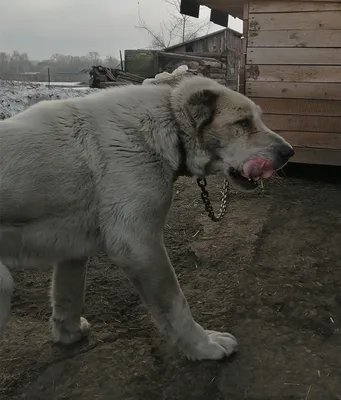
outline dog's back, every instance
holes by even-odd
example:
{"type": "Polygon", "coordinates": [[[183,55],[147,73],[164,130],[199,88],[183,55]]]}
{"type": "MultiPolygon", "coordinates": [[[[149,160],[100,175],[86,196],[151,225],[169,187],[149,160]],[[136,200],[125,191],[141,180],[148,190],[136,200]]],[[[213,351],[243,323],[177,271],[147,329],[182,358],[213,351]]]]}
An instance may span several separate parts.
{"type": "MultiPolygon", "coordinates": [[[[40,259],[45,262],[67,256],[78,257],[97,249],[100,243],[100,220],[105,220],[105,206],[110,207],[111,214],[117,192],[120,199],[120,207],[127,207],[142,189],[141,185],[146,178],[148,168],[154,169],[156,162],[162,162],[153,155],[158,145],[168,146],[173,157],[175,153],[171,148],[177,145],[172,134],[172,126],[164,94],[169,88],[131,86],[104,91],[82,98],[40,102],[21,113],[0,123],[1,148],[0,153],[0,258],[16,260],[25,264],[34,264],[40,259]],[[152,133],[158,132],[155,122],[164,124],[165,137],[159,143],[152,133]],[[153,161],[150,165],[145,163],[146,157],[153,161]]],[[[7,266],[13,263],[6,260],[7,266]]]]}
{"type": "Polygon", "coordinates": [[[0,222],[24,223],[40,218],[51,211],[60,212],[71,205],[77,193],[85,195],[90,193],[81,193],[85,186],[89,174],[87,162],[82,156],[79,148],[75,145],[75,141],[70,134],[73,122],[70,118],[70,114],[62,113],[63,106],[57,102],[46,102],[36,105],[18,116],[4,121],[0,123],[1,148],[0,153],[0,175],[1,179],[0,192],[0,222]],[[55,119],[61,119],[61,121],[56,123],[55,119]]]}

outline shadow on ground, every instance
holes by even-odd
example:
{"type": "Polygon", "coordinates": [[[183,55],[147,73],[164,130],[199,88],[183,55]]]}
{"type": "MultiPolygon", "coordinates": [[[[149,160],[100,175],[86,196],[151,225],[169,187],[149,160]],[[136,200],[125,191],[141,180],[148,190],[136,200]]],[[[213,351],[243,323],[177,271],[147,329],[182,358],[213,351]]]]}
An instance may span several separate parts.
{"type": "MultiPolygon", "coordinates": [[[[281,399],[332,400],[341,399],[341,186],[338,182],[339,169],[324,171],[298,166],[285,170],[286,178],[278,178],[266,186],[264,192],[250,195],[231,194],[228,213],[224,222],[213,224],[204,213],[195,181],[184,179],[177,183],[174,203],[166,231],[166,244],[181,284],[197,320],[207,328],[231,331],[240,341],[240,352],[234,358],[221,362],[192,363],[166,344],[155,329],[136,294],[120,271],[111,264],[103,254],[91,260],[84,314],[92,324],[92,333],[89,341],[66,349],[51,344],[48,323],[49,314],[48,293],[50,271],[22,271],[15,274],[16,287],[13,316],[0,351],[0,399],[5,400],[25,399],[30,400],[162,400],[166,399],[195,400],[281,399]]],[[[209,180],[212,199],[219,197],[217,181],[209,180]]]]}

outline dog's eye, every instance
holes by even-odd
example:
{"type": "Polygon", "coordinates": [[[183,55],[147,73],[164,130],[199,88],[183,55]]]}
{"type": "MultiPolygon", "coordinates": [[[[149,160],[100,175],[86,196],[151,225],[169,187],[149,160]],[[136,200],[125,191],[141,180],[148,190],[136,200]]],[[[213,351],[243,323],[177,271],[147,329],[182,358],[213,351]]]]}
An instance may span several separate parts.
{"type": "Polygon", "coordinates": [[[236,123],[244,128],[251,128],[252,126],[252,120],[251,122],[250,118],[245,118],[241,120],[236,123]]]}

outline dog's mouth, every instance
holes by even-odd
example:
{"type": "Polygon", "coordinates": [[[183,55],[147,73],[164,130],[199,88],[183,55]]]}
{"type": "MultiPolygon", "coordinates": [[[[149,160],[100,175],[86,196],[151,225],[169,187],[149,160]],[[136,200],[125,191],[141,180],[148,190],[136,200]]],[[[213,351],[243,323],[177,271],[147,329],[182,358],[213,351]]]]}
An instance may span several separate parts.
{"type": "Polygon", "coordinates": [[[229,168],[229,180],[233,187],[234,187],[239,190],[246,191],[252,191],[258,188],[258,181],[254,179],[245,177],[237,170],[233,168],[229,168]]]}
{"type": "Polygon", "coordinates": [[[245,191],[254,191],[258,186],[258,181],[265,179],[269,179],[273,174],[275,170],[272,164],[268,161],[262,158],[254,158],[247,161],[244,165],[241,171],[231,167],[228,172],[231,184],[240,190],[245,191]]]}

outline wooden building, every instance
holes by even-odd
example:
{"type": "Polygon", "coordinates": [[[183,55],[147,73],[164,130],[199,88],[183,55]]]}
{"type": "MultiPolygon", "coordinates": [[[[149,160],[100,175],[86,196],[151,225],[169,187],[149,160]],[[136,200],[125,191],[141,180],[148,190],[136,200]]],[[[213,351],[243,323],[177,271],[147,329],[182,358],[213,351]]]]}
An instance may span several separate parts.
{"type": "Polygon", "coordinates": [[[125,70],[131,73],[139,75],[143,77],[150,78],[163,71],[171,72],[182,64],[187,64],[191,69],[198,70],[198,64],[206,71],[211,78],[237,91],[239,80],[240,63],[242,51],[242,34],[231,29],[226,28],[221,30],[169,47],[161,51],[153,50],[125,50],[125,70]],[[207,70],[203,67],[209,66],[207,70]]]}
{"type": "Polygon", "coordinates": [[[192,55],[202,57],[214,58],[221,62],[221,71],[216,71],[216,75],[224,75],[224,84],[229,87],[235,90],[238,88],[239,82],[240,65],[242,46],[242,34],[229,28],[226,28],[221,30],[166,48],[164,52],[167,52],[192,55]]]}
{"type": "Polygon", "coordinates": [[[251,2],[244,0],[201,0],[201,4],[209,7],[214,10],[244,19],[243,60],[244,66],[240,81],[245,83],[243,92],[261,106],[264,112],[264,122],[294,145],[296,151],[295,162],[318,164],[341,165],[341,0],[307,0],[303,1],[281,0],[255,0],[251,2]]]}
{"type": "Polygon", "coordinates": [[[226,28],[188,41],[168,47],[165,51],[175,53],[202,53],[207,54],[208,52],[210,57],[215,54],[225,55],[226,52],[237,53],[239,54],[241,50],[241,40],[242,34],[229,28],[226,28]]]}

